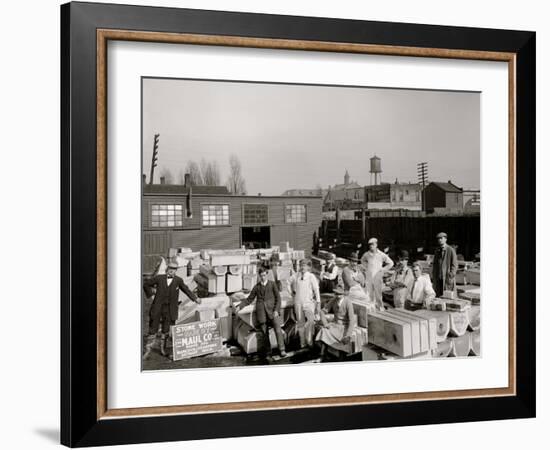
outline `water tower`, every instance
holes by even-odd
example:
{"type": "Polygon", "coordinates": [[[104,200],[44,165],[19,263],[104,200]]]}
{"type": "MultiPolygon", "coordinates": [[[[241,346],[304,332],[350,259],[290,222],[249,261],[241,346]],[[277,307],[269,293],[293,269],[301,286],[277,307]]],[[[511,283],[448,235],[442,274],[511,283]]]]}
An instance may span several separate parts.
{"type": "Polygon", "coordinates": [[[373,176],[372,176],[374,173],[374,185],[378,185],[380,182],[381,175],[378,175],[382,173],[381,164],[381,159],[375,155],[370,159],[371,186],[373,184],[372,182],[373,176]]]}

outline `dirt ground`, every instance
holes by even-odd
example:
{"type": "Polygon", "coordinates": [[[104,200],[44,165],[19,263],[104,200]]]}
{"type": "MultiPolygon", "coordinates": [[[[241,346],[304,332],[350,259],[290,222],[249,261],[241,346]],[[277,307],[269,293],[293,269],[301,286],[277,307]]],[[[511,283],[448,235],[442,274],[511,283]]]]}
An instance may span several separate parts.
{"type": "MultiPolygon", "coordinates": [[[[238,351],[238,345],[232,342],[225,344],[223,350],[217,354],[206,355],[177,361],[173,361],[170,356],[164,356],[161,354],[158,339],[155,345],[147,360],[142,361],[142,370],[167,370],[221,367],[254,366],[267,364],[265,360],[259,360],[256,355],[247,356],[243,353],[232,356],[228,356],[229,350],[238,351]]],[[[281,358],[275,354],[269,364],[299,364],[314,360],[319,356],[315,351],[304,350],[289,351],[287,358],[281,358]]],[[[152,301],[143,298],[142,333],[143,338],[142,347],[142,354],[144,353],[145,345],[145,338],[148,331],[149,311],[152,301]]],[[[170,339],[166,348],[171,353],[172,345],[170,339]]]]}

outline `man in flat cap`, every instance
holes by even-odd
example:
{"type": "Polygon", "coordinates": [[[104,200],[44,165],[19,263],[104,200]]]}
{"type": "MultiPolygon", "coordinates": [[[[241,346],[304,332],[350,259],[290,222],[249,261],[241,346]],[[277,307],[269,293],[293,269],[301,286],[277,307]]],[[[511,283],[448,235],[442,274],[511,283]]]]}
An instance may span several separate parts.
{"type": "Polygon", "coordinates": [[[391,258],[383,252],[378,249],[378,240],[373,237],[368,240],[368,245],[369,249],[364,253],[361,259],[361,263],[364,271],[367,285],[367,289],[370,299],[375,301],[375,303],[380,310],[384,310],[382,294],[383,282],[383,277],[386,272],[392,268],[394,264],[391,258]]]}
{"type": "Polygon", "coordinates": [[[143,287],[146,296],[149,300],[153,296],[152,289],[155,286],[156,292],[150,309],[149,326],[149,334],[146,341],[144,359],[148,358],[155,342],[160,324],[161,328],[160,339],[161,337],[160,349],[163,356],[167,356],[166,347],[166,343],[169,336],[170,326],[175,324],[178,316],[178,304],[179,290],[186,294],[191,300],[199,304],[201,303],[201,299],[196,296],[187,286],[181,278],[175,274],[179,265],[175,262],[170,262],[167,267],[166,274],[159,274],[145,281],[143,287]]]}
{"type": "Polygon", "coordinates": [[[392,289],[393,293],[394,306],[397,308],[402,308],[405,306],[405,302],[408,290],[414,281],[413,271],[408,264],[409,258],[409,254],[407,250],[402,250],[399,255],[395,271],[392,277],[390,285],[392,289]]]}
{"type": "Polygon", "coordinates": [[[433,266],[433,271],[432,275],[434,287],[437,297],[441,297],[443,295],[443,291],[448,290],[454,291],[456,288],[455,278],[458,266],[457,257],[455,249],[447,244],[447,235],[445,232],[441,232],[436,235],[438,246],[435,252],[433,266]]]}
{"type": "Polygon", "coordinates": [[[349,265],[344,268],[342,274],[342,279],[345,291],[347,292],[354,286],[358,285],[365,289],[366,283],[364,274],[360,271],[358,266],[359,262],[358,252],[353,252],[349,259],[349,265]]]}

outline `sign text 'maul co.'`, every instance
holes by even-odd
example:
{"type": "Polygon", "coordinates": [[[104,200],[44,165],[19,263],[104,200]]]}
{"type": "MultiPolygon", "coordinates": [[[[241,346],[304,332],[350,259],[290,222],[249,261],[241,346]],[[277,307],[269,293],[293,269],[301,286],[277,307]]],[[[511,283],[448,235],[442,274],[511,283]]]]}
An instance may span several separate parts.
{"type": "Polygon", "coordinates": [[[216,352],[222,349],[222,341],[220,333],[220,329],[219,318],[218,319],[172,326],[173,357],[174,361],[216,352]]]}

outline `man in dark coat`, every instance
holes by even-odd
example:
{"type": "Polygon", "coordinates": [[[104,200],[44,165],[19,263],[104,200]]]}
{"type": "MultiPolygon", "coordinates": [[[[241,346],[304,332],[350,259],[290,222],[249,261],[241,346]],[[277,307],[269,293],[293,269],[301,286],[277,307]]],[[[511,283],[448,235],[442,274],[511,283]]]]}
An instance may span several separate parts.
{"type": "Polygon", "coordinates": [[[258,352],[263,358],[271,354],[271,346],[269,338],[269,327],[274,329],[281,357],[286,357],[284,339],[281,327],[281,321],[280,317],[281,311],[281,298],[276,283],[267,279],[268,270],[263,266],[258,269],[260,281],[254,286],[247,299],[243,300],[240,307],[241,309],[256,300],[255,314],[258,324],[258,330],[260,333],[260,338],[258,341],[258,352]]]}
{"type": "Polygon", "coordinates": [[[155,287],[156,291],[150,310],[149,316],[149,335],[147,339],[144,358],[148,357],[155,342],[159,326],[161,324],[161,343],[160,347],[162,355],[166,357],[166,342],[169,336],[170,326],[175,324],[178,316],[178,299],[180,290],[183,292],[193,301],[200,304],[201,300],[187,287],[182,278],[174,274],[178,267],[177,263],[170,263],[166,270],[166,274],[160,274],[155,276],[144,282],[143,287],[146,296],[149,300],[153,296],[152,288],[155,287]]]}
{"type": "Polygon", "coordinates": [[[449,290],[454,291],[456,288],[455,278],[458,266],[457,257],[455,249],[447,244],[447,234],[443,232],[437,234],[438,246],[435,252],[433,266],[433,273],[432,275],[434,288],[437,297],[441,297],[441,296],[445,290],[449,290]]]}

